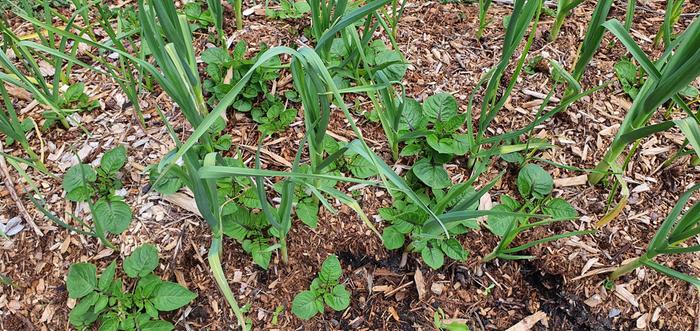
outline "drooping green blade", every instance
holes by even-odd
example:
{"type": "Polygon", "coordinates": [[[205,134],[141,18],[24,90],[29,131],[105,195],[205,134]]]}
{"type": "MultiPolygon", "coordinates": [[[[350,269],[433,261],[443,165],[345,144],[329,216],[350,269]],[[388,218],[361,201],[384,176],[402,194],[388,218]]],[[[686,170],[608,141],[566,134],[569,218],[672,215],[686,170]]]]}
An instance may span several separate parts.
{"type": "MultiPolygon", "coordinates": [[[[465,182],[458,184],[451,188],[445,196],[439,200],[438,200],[434,210],[436,214],[442,214],[448,205],[456,198],[460,196],[469,189],[472,185],[484,171],[485,166],[482,165],[474,169],[472,174],[469,179],[465,182]]],[[[468,206],[474,203],[473,201],[469,201],[464,205],[468,206]]],[[[502,173],[498,175],[501,177],[502,173]]],[[[469,199],[471,196],[466,198],[469,199]]],[[[475,193],[475,195],[479,193],[475,193]]]]}
{"type": "Polygon", "coordinates": [[[686,203],[690,198],[694,192],[700,189],[700,184],[696,184],[679,197],[678,201],[664,221],[659,229],[656,233],[649,245],[649,250],[653,250],[665,247],[664,244],[671,234],[671,231],[675,228],[676,222],[686,203]]]}
{"type": "Polygon", "coordinates": [[[700,251],[700,245],[694,245],[696,246],[684,247],[674,247],[657,250],[659,254],[681,254],[692,253],[700,251]]]}
{"type": "Polygon", "coordinates": [[[593,56],[600,46],[605,29],[602,25],[606,20],[613,1],[611,0],[603,0],[598,1],[590,22],[585,36],[581,46],[581,50],[571,75],[578,81],[580,81],[582,77],[586,67],[593,57],[593,56]]]}
{"type": "Polygon", "coordinates": [[[461,201],[452,208],[449,212],[456,212],[466,210],[468,207],[478,203],[483,195],[487,193],[490,189],[494,187],[496,184],[502,177],[506,173],[503,171],[492,180],[477,191],[472,194],[465,200],[461,201]]]}
{"type": "Polygon", "coordinates": [[[584,230],[582,231],[575,231],[567,233],[552,236],[534,241],[515,247],[502,250],[501,252],[506,253],[513,253],[527,249],[543,243],[545,243],[569,237],[594,233],[596,231],[590,230],[584,230]]]}
{"type": "Polygon", "coordinates": [[[495,216],[522,217],[546,217],[545,215],[531,214],[526,213],[512,212],[493,210],[463,210],[461,211],[448,212],[438,216],[439,222],[431,222],[426,224],[423,228],[423,232],[429,234],[436,234],[440,232],[442,224],[449,229],[451,223],[462,221],[469,219],[474,219],[479,217],[492,215],[495,216]]]}
{"type": "Polygon", "coordinates": [[[679,279],[687,282],[695,286],[700,290],[700,280],[696,278],[686,274],[682,273],[670,268],[652,261],[644,261],[643,264],[657,271],[667,275],[671,277],[679,279]]]}
{"type": "Polygon", "coordinates": [[[554,68],[556,73],[562,76],[563,79],[568,83],[568,87],[576,93],[580,93],[582,89],[578,81],[569,73],[555,60],[550,60],[549,62],[554,68]]]}
{"type": "Polygon", "coordinates": [[[696,202],[681,218],[677,223],[673,230],[666,244],[673,245],[679,243],[691,238],[700,233],[700,226],[697,225],[700,223],[700,202],[696,202]]]}
{"type": "Polygon", "coordinates": [[[687,117],[679,120],[674,120],[673,122],[681,131],[685,136],[689,143],[692,145],[696,155],[700,156],[700,127],[698,123],[694,118],[687,117]]]}
{"type": "Polygon", "coordinates": [[[674,121],[666,121],[656,124],[647,126],[627,132],[619,137],[619,142],[623,144],[628,144],[633,142],[637,140],[651,135],[655,133],[665,131],[669,129],[675,125],[674,121]]]}
{"type": "MultiPolygon", "coordinates": [[[[252,75],[258,68],[271,59],[282,54],[288,54],[294,56],[300,55],[296,51],[290,48],[281,46],[272,48],[261,54],[256,62],[242,78],[239,82],[235,84],[227,94],[223,97],[219,103],[201,122],[190,136],[179,149],[173,160],[173,162],[181,157],[196,144],[202,136],[204,136],[215,122],[235,100],[238,95],[243,89],[252,75]]],[[[161,170],[167,165],[159,165],[159,170],[161,170]]]]}
{"type": "Polygon", "coordinates": [[[316,46],[316,50],[319,50],[324,47],[327,42],[331,41],[335,38],[336,34],[348,26],[354,23],[385,5],[390,0],[375,0],[371,2],[344,15],[343,15],[341,19],[326,31],[323,34],[318,41],[316,46]]]}
{"type": "Polygon", "coordinates": [[[683,34],[683,40],[678,47],[666,66],[663,71],[657,87],[645,100],[644,106],[648,109],[657,107],[674,95],[680,90],[684,88],[696,78],[700,75],[700,21],[697,17],[686,30],[683,34]]]}
{"type": "Polygon", "coordinates": [[[301,172],[289,172],[261,169],[253,169],[244,167],[222,166],[205,166],[200,169],[199,173],[201,177],[210,179],[223,178],[235,176],[266,177],[276,177],[299,178],[307,179],[330,180],[363,184],[368,185],[378,185],[378,182],[347,177],[323,174],[313,174],[301,172]]]}
{"type": "Polygon", "coordinates": [[[234,312],[239,326],[244,331],[249,330],[246,323],[243,315],[232,291],[228,283],[221,264],[220,254],[223,245],[222,238],[212,238],[212,243],[208,255],[208,260],[212,274],[225,299],[234,312]]]}

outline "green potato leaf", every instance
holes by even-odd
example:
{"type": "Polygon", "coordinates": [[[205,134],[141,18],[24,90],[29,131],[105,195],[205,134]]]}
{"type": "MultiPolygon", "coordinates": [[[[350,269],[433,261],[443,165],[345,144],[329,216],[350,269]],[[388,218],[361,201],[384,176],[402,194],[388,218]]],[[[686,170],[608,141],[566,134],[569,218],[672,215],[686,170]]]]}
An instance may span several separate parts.
{"type": "Polygon", "coordinates": [[[202,61],[210,65],[214,64],[215,65],[226,65],[233,60],[227,51],[218,47],[212,47],[206,49],[201,53],[201,57],[202,61]]]}
{"type": "Polygon", "coordinates": [[[377,175],[378,171],[369,161],[356,154],[351,157],[347,163],[348,170],[350,170],[354,177],[362,179],[366,179],[377,175]]]}
{"type": "Polygon", "coordinates": [[[116,273],[116,261],[112,261],[102,273],[99,278],[98,283],[98,288],[103,291],[106,291],[109,287],[113,280],[116,273]]]}
{"type": "Polygon", "coordinates": [[[444,138],[440,138],[435,134],[429,134],[426,138],[428,145],[436,151],[443,154],[460,155],[464,155],[468,152],[470,147],[467,136],[465,135],[456,134],[451,137],[444,138]]]}
{"type": "Polygon", "coordinates": [[[316,305],[317,294],[311,291],[304,291],[297,294],[293,300],[292,305],[292,313],[298,317],[303,320],[308,320],[314,316],[319,312],[316,305]]]}
{"type": "Polygon", "coordinates": [[[421,256],[424,262],[431,268],[435,270],[443,266],[444,262],[444,255],[443,251],[439,248],[434,246],[429,246],[427,245],[421,249],[421,256]]]}
{"type": "Polygon", "coordinates": [[[167,321],[161,320],[150,320],[140,325],[140,330],[143,331],[169,331],[174,330],[174,325],[171,323],[167,321]]]}
{"type": "Polygon", "coordinates": [[[337,256],[333,255],[329,255],[323,263],[321,269],[319,273],[319,277],[322,281],[327,283],[330,282],[337,282],[342,275],[343,271],[337,256]]]}
{"type": "Polygon", "coordinates": [[[450,186],[452,182],[447,172],[442,165],[434,165],[427,159],[421,159],[414,164],[412,168],[413,173],[425,184],[433,189],[442,189],[450,186]]]}
{"type": "Polygon", "coordinates": [[[517,179],[517,184],[518,190],[522,197],[527,198],[532,196],[540,199],[551,193],[553,186],[553,179],[543,168],[535,164],[528,164],[520,170],[517,179]]]}
{"type": "Polygon", "coordinates": [[[383,229],[382,236],[383,244],[387,249],[392,250],[397,249],[403,247],[405,240],[404,234],[399,231],[393,226],[390,226],[383,229]]]}
{"type": "Polygon", "coordinates": [[[424,115],[431,119],[433,123],[438,122],[444,122],[448,121],[457,115],[458,106],[454,97],[447,93],[439,93],[427,98],[423,105],[424,115]]]}
{"type": "Polygon", "coordinates": [[[119,146],[110,150],[105,152],[100,162],[100,168],[108,174],[113,174],[120,170],[127,162],[127,154],[126,149],[123,145],[119,145],[119,146]]]}
{"type": "Polygon", "coordinates": [[[453,238],[447,239],[449,240],[440,241],[440,248],[446,255],[454,260],[459,261],[464,261],[468,258],[468,253],[463,247],[459,241],[453,238]]]}
{"type": "Polygon", "coordinates": [[[543,208],[543,212],[548,215],[555,219],[566,219],[575,218],[578,214],[575,208],[565,200],[560,198],[554,198],[546,203],[546,204],[543,208]]]}
{"type": "Polygon", "coordinates": [[[153,294],[152,302],[156,309],[160,311],[171,311],[177,309],[186,305],[196,298],[198,295],[190,291],[186,288],[176,283],[166,281],[161,283],[156,289],[153,294]]]}
{"type": "Polygon", "coordinates": [[[95,182],[97,177],[96,173],[89,164],[78,164],[69,168],[64,175],[62,183],[62,187],[68,194],[68,198],[73,201],[86,201],[91,195],[90,184],[95,182]],[[79,192],[71,194],[76,188],[79,192]]]}
{"type": "Polygon", "coordinates": [[[296,213],[299,218],[303,223],[312,228],[316,228],[318,223],[318,219],[319,207],[318,202],[311,199],[306,199],[299,201],[296,206],[296,213]]]}
{"type": "Polygon", "coordinates": [[[124,202],[119,200],[113,201],[109,201],[105,199],[100,199],[93,205],[93,216],[97,222],[101,222],[105,230],[110,233],[119,234],[126,230],[131,223],[132,213],[129,206],[124,202]]]}
{"type": "Polygon", "coordinates": [[[130,278],[142,277],[152,272],[158,266],[159,262],[158,252],[155,246],[151,244],[145,244],[135,249],[131,255],[124,259],[123,266],[124,271],[130,278]]]}
{"type": "Polygon", "coordinates": [[[94,291],[97,285],[96,266],[90,263],[77,263],[70,266],[67,277],[67,282],[66,286],[70,297],[76,299],[84,297],[94,291]]]}
{"type": "Polygon", "coordinates": [[[401,114],[401,122],[402,129],[413,131],[425,128],[428,119],[423,116],[423,109],[420,103],[416,100],[412,98],[402,98],[403,106],[403,110],[401,114]]]}
{"type": "Polygon", "coordinates": [[[265,239],[259,238],[254,240],[245,240],[242,245],[244,250],[252,256],[254,262],[261,267],[266,270],[268,269],[271,258],[272,252],[268,249],[269,245],[265,241],[265,239]]]}
{"type": "Polygon", "coordinates": [[[336,311],[341,311],[345,309],[349,306],[350,302],[350,292],[346,289],[344,285],[340,284],[334,286],[330,293],[324,293],[324,299],[325,303],[332,309],[336,311]]]}
{"type": "MultiPolygon", "coordinates": [[[[490,231],[495,235],[501,237],[505,236],[507,230],[510,224],[514,221],[514,217],[510,216],[496,215],[489,215],[486,224],[486,228],[490,231]]],[[[512,210],[507,206],[503,204],[500,204],[495,206],[490,210],[495,211],[501,211],[512,212],[512,210]]]]}

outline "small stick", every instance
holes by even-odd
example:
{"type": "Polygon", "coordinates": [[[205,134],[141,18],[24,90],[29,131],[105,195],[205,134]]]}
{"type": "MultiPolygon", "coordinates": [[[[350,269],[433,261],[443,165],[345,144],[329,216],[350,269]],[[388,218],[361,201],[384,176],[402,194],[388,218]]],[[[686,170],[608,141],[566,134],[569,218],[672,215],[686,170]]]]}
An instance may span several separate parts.
{"type": "Polygon", "coordinates": [[[2,142],[0,142],[0,169],[3,175],[4,179],[4,184],[9,192],[17,207],[21,215],[25,220],[32,228],[37,235],[41,237],[44,236],[42,232],[39,228],[34,222],[33,218],[31,217],[19,198],[16,191],[8,170],[6,162],[4,157],[1,153],[4,153],[2,142]]]}

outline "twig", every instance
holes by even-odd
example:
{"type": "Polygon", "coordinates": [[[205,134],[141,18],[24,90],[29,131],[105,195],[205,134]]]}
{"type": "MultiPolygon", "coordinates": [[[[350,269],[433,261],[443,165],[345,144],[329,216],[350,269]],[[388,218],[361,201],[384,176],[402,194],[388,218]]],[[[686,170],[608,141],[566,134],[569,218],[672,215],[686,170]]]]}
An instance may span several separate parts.
{"type": "Polygon", "coordinates": [[[42,231],[39,228],[34,222],[33,218],[31,217],[19,198],[15,189],[14,184],[10,176],[4,156],[1,153],[4,153],[2,142],[0,142],[0,170],[2,172],[4,179],[4,184],[9,192],[17,207],[22,217],[31,227],[38,236],[42,237],[43,235],[42,231]]]}

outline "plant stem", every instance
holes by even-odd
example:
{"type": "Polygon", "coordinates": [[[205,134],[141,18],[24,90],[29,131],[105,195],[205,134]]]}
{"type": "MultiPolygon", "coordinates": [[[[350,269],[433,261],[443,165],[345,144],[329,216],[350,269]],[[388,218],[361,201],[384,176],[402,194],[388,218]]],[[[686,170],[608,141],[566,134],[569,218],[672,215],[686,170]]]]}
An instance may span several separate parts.
{"type": "Polygon", "coordinates": [[[482,259],[482,263],[485,263],[495,259],[496,257],[497,259],[497,251],[496,253],[497,248],[483,258],[482,259]]]}
{"type": "Polygon", "coordinates": [[[280,245],[281,257],[283,264],[287,265],[289,261],[288,260],[288,253],[286,241],[286,237],[284,237],[280,239],[280,245]]]}
{"type": "Polygon", "coordinates": [[[243,28],[242,13],[242,0],[234,0],[234,8],[235,14],[236,26],[237,30],[242,30],[243,28]]]}
{"type": "Polygon", "coordinates": [[[649,252],[648,252],[636,259],[618,268],[609,275],[610,280],[614,281],[618,279],[622,276],[634,270],[653,257],[649,252]]]}
{"type": "Polygon", "coordinates": [[[557,12],[557,17],[556,15],[555,21],[550,32],[550,41],[555,41],[557,38],[563,24],[566,17],[566,13],[561,12],[557,12]]]}
{"type": "Polygon", "coordinates": [[[627,11],[625,19],[625,30],[630,31],[633,21],[634,12],[636,7],[637,0],[627,0],[627,11]]]}
{"type": "Polygon", "coordinates": [[[225,277],[220,259],[220,253],[222,245],[222,239],[221,235],[217,236],[216,235],[212,238],[212,242],[208,256],[208,261],[213,275],[223,295],[232,309],[239,325],[243,331],[248,331],[244,317],[230,288],[225,277]]]}
{"type": "MultiPolygon", "coordinates": [[[[610,148],[603,158],[596,166],[593,172],[589,174],[588,179],[590,184],[594,185],[598,183],[606,176],[608,171],[625,149],[626,145],[615,141],[613,141],[610,148]]],[[[623,133],[618,133],[619,138],[623,133]]]]}

